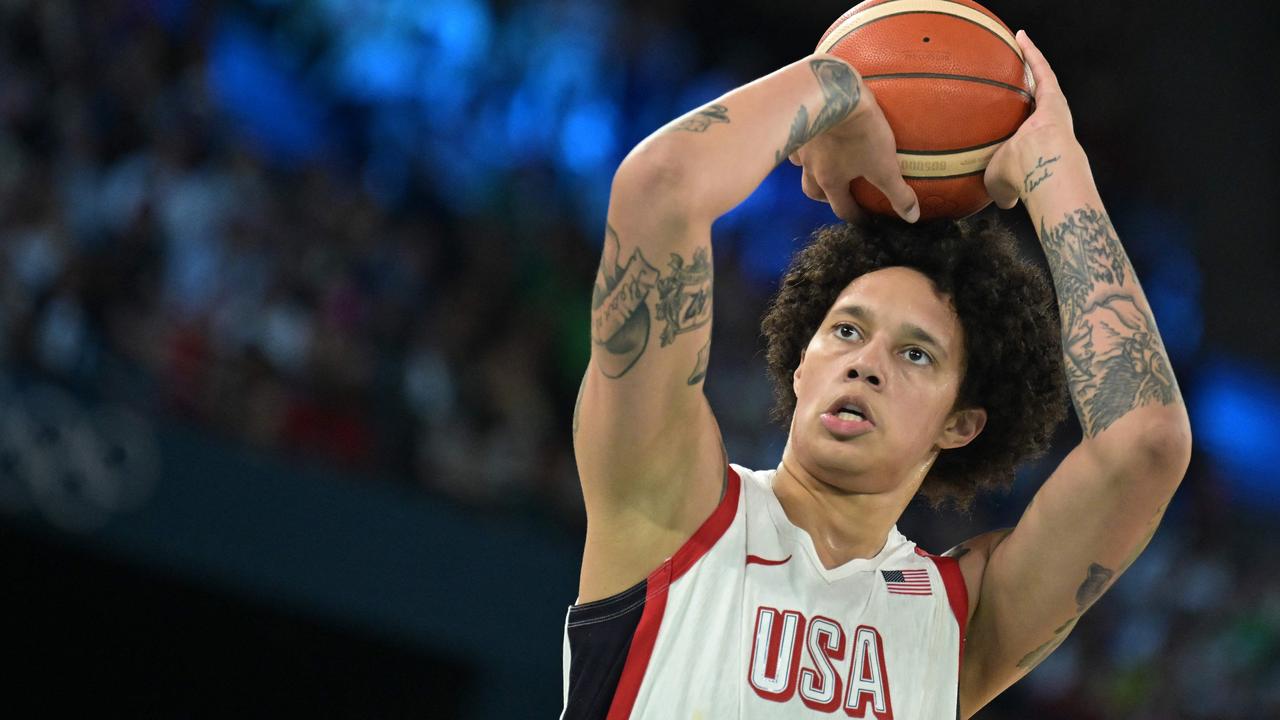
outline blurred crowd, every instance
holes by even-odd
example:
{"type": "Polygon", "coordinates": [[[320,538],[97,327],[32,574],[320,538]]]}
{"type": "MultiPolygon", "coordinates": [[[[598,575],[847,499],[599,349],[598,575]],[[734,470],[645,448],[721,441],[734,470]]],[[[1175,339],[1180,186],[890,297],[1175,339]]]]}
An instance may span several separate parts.
{"type": "MultiPolygon", "coordinates": [[[[444,144],[402,143],[435,159],[419,167],[381,147],[387,134],[362,134],[350,128],[396,125],[404,110],[388,115],[369,99],[333,101],[328,116],[347,145],[305,153],[277,146],[219,91],[228,14],[268,36],[282,27],[314,27],[322,11],[303,17],[264,3],[109,0],[84,8],[70,0],[31,0],[0,3],[0,371],[51,378],[87,396],[123,400],[169,421],[190,423],[238,443],[349,469],[352,475],[403,478],[428,490],[476,506],[547,514],[577,528],[583,520],[568,430],[577,384],[588,353],[587,300],[597,258],[600,203],[575,192],[624,151],[628,137],[606,137],[596,154],[568,153],[551,137],[545,150],[482,175],[454,175],[459,163],[444,144]]],[[[1213,470],[1198,462],[1150,550],[1057,653],[983,717],[1092,718],[1244,718],[1280,716],[1280,585],[1270,560],[1214,490],[1213,470]]],[[[757,323],[769,287],[753,280],[750,244],[717,238],[716,354],[707,384],[735,461],[759,467],[777,462],[781,434],[764,426],[771,396],[758,355],[757,323]]],[[[477,4],[454,0],[455,17],[491,23],[494,38],[514,19],[550,33],[599,16],[606,3],[517,2],[503,18],[477,4]]],[[[651,77],[695,67],[686,36],[656,35],[668,53],[651,55],[624,47],[626,96],[643,95],[651,77]]],[[[590,98],[562,124],[588,134],[618,115],[590,98]]],[[[1016,499],[1003,508],[982,506],[971,520],[978,527],[1008,520],[1016,499]]],[[[632,36],[654,32],[652,10],[628,10],[632,36]]],[[[568,58],[546,60],[549,72],[581,72],[568,58]]],[[[456,128],[462,115],[442,113],[432,121],[456,128]]],[[[465,71],[479,50],[452,56],[465,71]]],[[[549,112],[530,91],[527,112],[549,112]]],[[[350,55],[339,78],[363,65],[350,55]]],[[[682,102],[675,93],[652,116],[682,102]]]]}

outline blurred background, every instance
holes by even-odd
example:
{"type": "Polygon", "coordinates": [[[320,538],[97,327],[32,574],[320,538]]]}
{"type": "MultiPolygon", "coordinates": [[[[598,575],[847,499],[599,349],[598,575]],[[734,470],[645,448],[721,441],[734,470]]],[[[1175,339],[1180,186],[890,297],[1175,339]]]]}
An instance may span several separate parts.
{"type": "MultiPolygon", "coordinates": [[[[0,3],[0,551],[6,700],[40,702],[44,715],[90,702],[111,715],[193,717],[305,712],[321,717],[554,717],[560,709],[562,616],[575,595],[584,519],[568,433],[574,397],[589,352],[588,307],[612,171],[629,148],[668,120],[806,54],[847,1],[682,3],[665,0],[5,0],[0,3]]],[[[1197,446],[1191,469],[1151,547],[1052,657],[977,716],[981,718],[1280,718],[1280,564],[1271,553],[1280,514],[1280,282],[1277,110],[1276,3],[990,2],[1011,27],[1026,27],[1057,68],[1109,210],[1149,295],[1190,408],[1197,446]]],[[[830,211],[800,194],[798,171],[786,163],[715,229],[716,341],[707,386],[735,463],[775,467],[784,437],[772,424],[757,321],[790,252],[830,211]]],[[[912,506],[899,527],[936,553],[977,532],[1014,523],[1036,486],[1079,435],[1070,423],[1047,458],[1025,469],[1012,493],[985,498],[968,518],[912,506]]],[[[1022,210],[1002,214],[1040,258],[1022,210]]]]}

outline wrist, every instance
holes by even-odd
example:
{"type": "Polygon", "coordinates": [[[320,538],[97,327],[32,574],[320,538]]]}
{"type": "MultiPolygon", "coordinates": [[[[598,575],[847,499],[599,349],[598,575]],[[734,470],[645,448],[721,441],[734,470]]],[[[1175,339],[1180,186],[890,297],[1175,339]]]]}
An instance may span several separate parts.
{"type": "MultiPolygon", "coordinates": [[[[1057,136],[1048,132],[1029,136],[1016,149],[1016,163],[1020,173],[1025,177],[1051,160],[1062,168],[1071,167],[1081,167],[1088,169],[1089,163],[1083,148],[1073,135],[1057,136]]],[[[1027,192],[1024,186],[1023,195],[1027,192]]]]}

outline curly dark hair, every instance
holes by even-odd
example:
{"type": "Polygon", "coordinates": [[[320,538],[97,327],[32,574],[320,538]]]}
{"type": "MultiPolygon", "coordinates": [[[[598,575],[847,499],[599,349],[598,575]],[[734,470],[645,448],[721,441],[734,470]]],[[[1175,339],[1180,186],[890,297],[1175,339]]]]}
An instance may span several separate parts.
{"type": "Polygon", "coordinates": [[[791,379],[805,348],[839,294],[858,276],[886,267],[905,266],[927,275],[937,290],[950,298],[963,329],[965,366],[955,408],[984,407],[987,413],[986,429],[967,446],[941,452],[919,491],[936,509],[949,502],[966,511],[979,491],[1010,486],[1017,465],[1044,452],[1054,429],[1066,414],[1066,394],[1056,302],[1044,271],[1018,254],[1014,234],[993,220],[936,221],[909,225],[892,218],[874,218],[860,225],[834,225],[816,229],[808,245],[796,253],[761,323],[767,346],[767,364],[776,395],[774,418],[787,426],[797,405],[791,379]]]}

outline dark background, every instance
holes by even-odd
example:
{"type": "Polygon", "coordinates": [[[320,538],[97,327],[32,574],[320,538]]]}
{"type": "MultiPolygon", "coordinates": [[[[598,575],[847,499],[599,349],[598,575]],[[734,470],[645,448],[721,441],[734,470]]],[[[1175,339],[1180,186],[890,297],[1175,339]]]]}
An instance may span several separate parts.
{"type": "MultiPolygon", "coordinates": [[[[584,520],[568,435],[574,396],[589,351],[587,310],[612,170],[628,149],[667,120],[804,55],[846,4],[747,1],[734,4],[568,0],[240,0],[20,0],[0,6],[0,555],[8,700],[56,711],[91,702],[103,712],[143,717],[194,717],[299,712],[336,717],[550,717],[559,711],[562,612],[573,601],[584,520]]],[[[1151,547],[1052,657],[979,714],[979,718],[1251,718],[1280,716],[1280,583],[1271,549],[1280,512],[1280,349],[1277,220],[1277,12],[1275,3],[1009,2],[989,5],[1013,28],[1026,28],[1058,71],[1105,202],[1149,295],[1190,410],[1197,445],[1191,469],[1151,547]]],[[[835,218],[800,193],[797,171],[785,163],[748,201],[716,224],[716,341],[707,386],[733,461],[759,468],[776,464],[784,436],[766,421],[769,402],[757,322],[785,259],[812,228],[835,218]]],[[[984,499],[970,517],[909,508],[901,529],[936,553],[977,532],[1009,524],[1079,432],[1064,426],[1053,453],[1024,470],[1012,492],[984,499]]],[[[1001,214],[1038,254],[1021,209],[1001,214]]]]}

